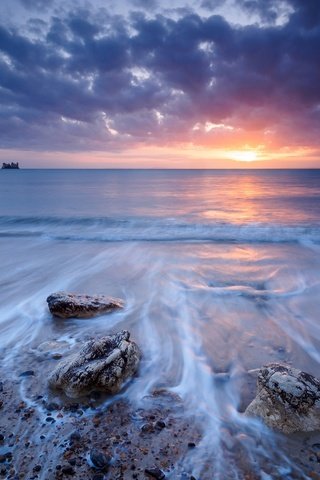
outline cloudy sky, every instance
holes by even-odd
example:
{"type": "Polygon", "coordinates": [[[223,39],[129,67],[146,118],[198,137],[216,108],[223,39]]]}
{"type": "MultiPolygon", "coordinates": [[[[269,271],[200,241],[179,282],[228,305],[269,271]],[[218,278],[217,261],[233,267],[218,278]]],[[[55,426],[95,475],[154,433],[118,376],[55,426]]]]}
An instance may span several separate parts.
{"type": "Polygon", "coordinates": [[[18,160],[26,167],[193,167],[320,167],[320,0],[172,0],[0,0],[0,161],[18,160]]]}

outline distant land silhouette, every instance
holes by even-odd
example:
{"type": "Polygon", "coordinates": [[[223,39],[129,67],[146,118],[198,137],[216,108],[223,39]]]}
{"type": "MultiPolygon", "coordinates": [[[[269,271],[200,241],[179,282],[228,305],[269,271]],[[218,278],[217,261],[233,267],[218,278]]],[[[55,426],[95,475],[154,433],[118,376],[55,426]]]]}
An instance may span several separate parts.
{"type": "Polygon", "coordinates": [[[17,163],[16,163],[13,162],[9,163],[3,163],[2,165],[2,169],[18,169],[20,168],[19,165],[18,161],[17,163]]]}

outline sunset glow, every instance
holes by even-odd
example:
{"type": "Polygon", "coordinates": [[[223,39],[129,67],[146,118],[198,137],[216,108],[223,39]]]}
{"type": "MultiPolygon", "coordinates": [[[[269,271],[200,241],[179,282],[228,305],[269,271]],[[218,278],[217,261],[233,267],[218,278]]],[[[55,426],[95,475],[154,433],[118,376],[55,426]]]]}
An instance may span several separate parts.
{"type": "Polygon", "coordinates": [[[320,92],[318,16],[319,3],[290,0],[255,1],[213,0],[192,0],[187,9],[184,0],[125,0],[118,2],[99,0],[73,2],[69,0],[11,0],[0,4],[0,93],[0,161],[20,161],[25,167],[110,168],[320,168],[319,114],[320,92]],[[140,156],[140,152],[149,152],[149,157],[140,156]]]}
{"type": "Polygon", "coordinates": [[[255,151],[249,150],[245,150],[241,151],[236,151],[230,152],[230,158],[237,161],[248,162],[252,162],[256,160],[257,160],[257,154],[255,151]]]}

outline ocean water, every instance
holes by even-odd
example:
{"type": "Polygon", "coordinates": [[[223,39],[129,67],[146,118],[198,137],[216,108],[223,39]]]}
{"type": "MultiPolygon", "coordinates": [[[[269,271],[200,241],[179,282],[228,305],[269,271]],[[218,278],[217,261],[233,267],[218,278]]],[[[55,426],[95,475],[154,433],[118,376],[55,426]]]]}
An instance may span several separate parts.
{"type": "MultiPolygon", "coordinates": [[[[197,479],[244,479],[237,461],[226,457],[225,430],[231,431],[235,439],[244,445],[253,471],[262,478],[308,478],[302,471],[295,477],[296,465],[281,449],[278,437],[259,422],[243,417],[247,372],[273,361],[285,362],[319,377],[320,349],[319,302],[320,292],[320,170],[284,171],[132,171],[110,170],[22,170],[0,172],[0,340],[1,366],[17,378],[52,341],[65,354],[85,339],[126,328],[141,347],[143,356],[139,377],[130,383],[123,394],[136,406],[157,387],[165,388],[179,395],[190,413],[195,415],[203,434],[201,444],[189,454],[177,468],[194,474],[197,479]],[[123,311],[89,320],[54,321],[47,310],[46,297],[57,289],[85,293],[104,293],[125,299],[126,307],[123,311]],[[274,477],[265,468],[266,459],[273,464],[274,477]]],[[[41,360],[41,393],[46,395],[46,373],[53,367],[52,360],[41,360]]]]}

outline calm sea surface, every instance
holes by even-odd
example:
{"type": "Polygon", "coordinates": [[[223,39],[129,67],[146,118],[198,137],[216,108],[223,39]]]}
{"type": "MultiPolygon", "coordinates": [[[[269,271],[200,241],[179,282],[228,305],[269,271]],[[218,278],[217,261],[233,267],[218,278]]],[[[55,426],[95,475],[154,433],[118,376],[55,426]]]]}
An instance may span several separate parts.
{"type": "Polygon", "coordinates": [[[55,364],[51,358],[42,358],[43,345],[55,341],[64,355],[86,338],[128,328],[144,353],[139,376],[128,387],[125,394],[133,404],[158,387],[164,387],[180,395],[190,412],[197,413],[203,433],[203,443],[186,458],[183,468],[204,480],[203,465],[211,462],[213,471],[208,478],[242,479],[238,464],[229,458],[224,462],[223,432],[228,424],[250,439],[246,447],[254,469],[263,472],[265,458],[270,457],[279,478],[299,478],[290,476],[296,466],[281,451],[274,435],[261,424],[241,416],[243,387],[239,374],[273,361],[286,362],[319,376],[320,352],[319,300],[320,296],[320,171],[174,171],[22,170],[0,172],[0,347],[2,368],[11,369],[14,379],[39,357],[39,393],[47,395],[45,377],[55,364]],[[123,298],[127,307],[121,312],[87,321],[55,322],[47,312],[46,297],[57,289],[86,293],[104,293],[123,298]],[[217,383],[216,378],[222,375],[225,381],[217,383]]]}

